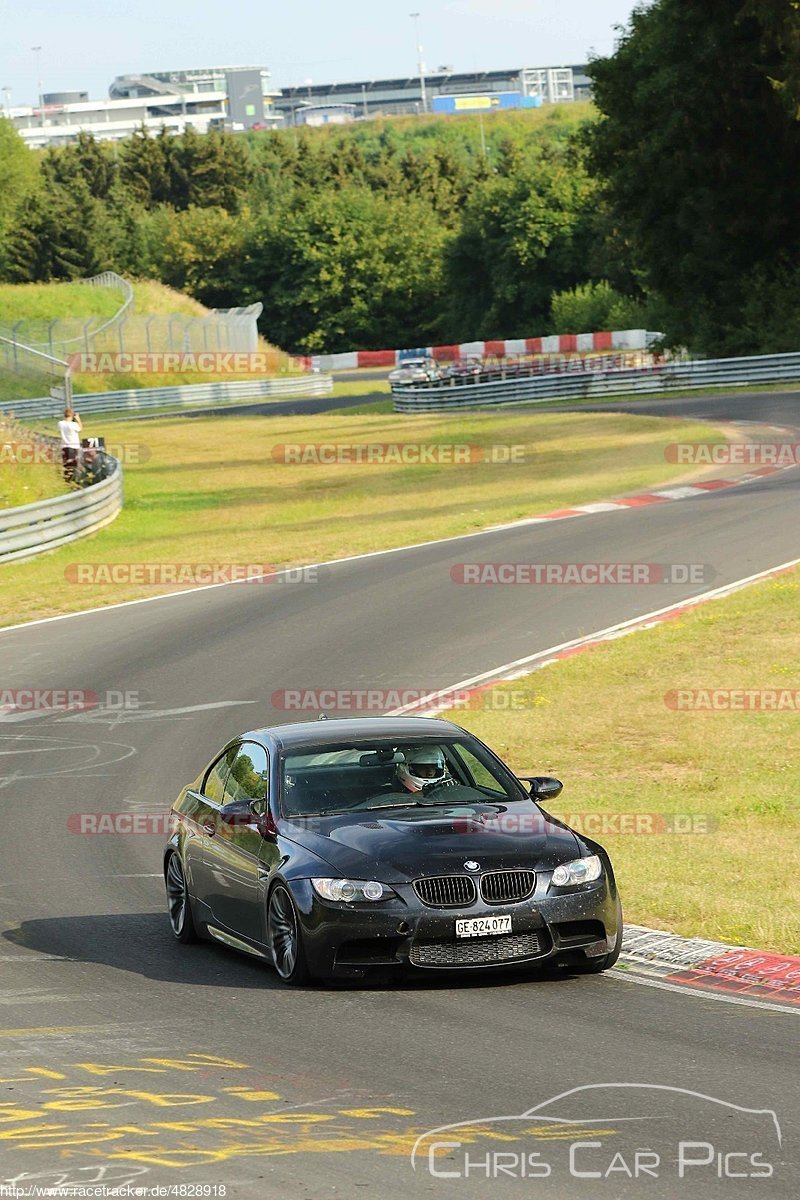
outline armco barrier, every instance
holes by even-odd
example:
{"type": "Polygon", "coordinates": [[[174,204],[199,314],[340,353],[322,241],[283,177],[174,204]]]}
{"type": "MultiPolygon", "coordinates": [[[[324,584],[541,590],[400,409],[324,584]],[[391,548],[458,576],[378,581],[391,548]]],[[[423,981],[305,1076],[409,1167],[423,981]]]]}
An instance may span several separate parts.
{"type": "MultiPolygon", "coordinates": [[[[282,379],[249,380],[84,394],[74,396],[74,406],[82,414],[98,414],[145,411],[151,409],[201,409],[230,402],[285,397],[320,397],[330,395],[333,389],[332,377],[323,373],[282,379]]],[[[36,399],[0,402],[0,413],[12,412],[20,419],[60,416],[63,403],[45,397],[36,399]]]]}
{"type": "Polygon", "coordinates": [[[800,353],[727,359],[678,361],[605,371],[572,371],[561,373],[540,373],[508,370],[505,377],[486,382],[464,383],[448,380],[421,386],[392,385],[395,411],[404,412],[478,407],[488,405],[543,402],[549,400],[601,399],[614,396],[640,395],[668,390],[691,390],[726,386],[735,387],[756,383],[800,381],[800,353]]]}
{"type": "Polygon", "coordinates": [[[115,519],[122,507],[122,467],[118,460],[106,455],[107,476],[102,481],[71,493],[20,507],[0,510],[0,566],[6,563],[28,559],[93,533],[115,519]]]}
{"type": "Polygon", "coordinates": [[[356,351],[336,354],[311,356],[305,360],[313,370],[346,370],[374,367],[392,367],[411,357],[432,357],[439,362],[452,362],[469,357],[492,358],[559,353],[576,353],[613,350],[625,351],[646,349],[663,335],[643,330],[626,330],[575,334],[565,334],[523,339],[477,341],[452,345],[396,350],[356,351]]]}

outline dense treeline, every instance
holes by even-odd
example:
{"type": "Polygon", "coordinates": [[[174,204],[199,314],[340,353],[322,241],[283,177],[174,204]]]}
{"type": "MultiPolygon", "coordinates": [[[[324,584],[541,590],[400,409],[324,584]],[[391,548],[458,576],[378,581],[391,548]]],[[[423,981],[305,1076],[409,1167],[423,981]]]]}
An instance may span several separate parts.
{"type": "Polygon", "coordinates": [[[0,278],[19,282],[80,277],[105,268],[157,278],[215,307],[262,300],[264,334],[293,352],[406,345],[644,325],[665,331],[667,341],[710,354],[800,350],[800,3],[788,0],[652,0],[636,9],[614,55],[592,63],[597,109],[580,104],[478,118],[368,122],[337,130],[286,130],[246,135],[134,136],[116,148],[82,135],[74,145],[34,156],[5,121],[0,120],[0,278]]]}
{"type": "Polygon", "coordinates": [[[615,55],[592,65],[596,99],[603,116],[589,131],[590,171],[604,181],[603,196],[611,219],[629,250],[641,287],[659,297],[659,321],[669,340],[709,353],[727,354],[800,350],[800,119],[800,5],[793,0],[659,0],[638,7],[615,55]]]}
{"type": "MultiPolygon", "coordinates": [[[[586,106],[485,120],[371,122],[340,130],[287,130],[249,135],[136,135],[115,148],[82,134],[75,144],[32,156],[8,126],[0,132],[0,160],[19,183],[0,200],[0,278],[15,282],[75,278],[106,269],[156,278],[218,307],[262,300],[264,333],[291,351],[330,350],[531,335],[551,328],[552,297],[610,273],[618,258],[607,238],[580,134],[592,111],[586,106]]],[[[614,306],[623,323],[642,319],[635,306],[609,289],[601,295],[602,317],[614,306]]],[[[582,294],[567,302],[567,328],[585,329],[582,294]]]]}

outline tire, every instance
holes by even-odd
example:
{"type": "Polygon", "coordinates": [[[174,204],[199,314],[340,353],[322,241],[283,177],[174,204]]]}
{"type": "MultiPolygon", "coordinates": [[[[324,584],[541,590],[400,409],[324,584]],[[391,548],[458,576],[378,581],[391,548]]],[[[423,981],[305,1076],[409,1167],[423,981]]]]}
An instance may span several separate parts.
{"type": "Polygon", "coordinates": [[[604,972],[614,966],[618,960],[621,952],[623,939],[623,922],[621,905],[618,900],[618,914],[617,933],[614,946],[611,952],[597,958],[589,959],[569,969],[574,973],[581,974],[595,974],[604,972]]]}
{"type": "Polygon", "coordinates": [[[277,883],[270,893],[267,917],[267,941],[272,952],[274,966],[281,980],[289,986],[299,986],[308,982],[310,978],[305,955],[300,927],[294,903],[286,887],[277,883]]]}
{"type": "Polygon", "coordinates": [[[176,940],[184,944],[195,943],[198,938],[191,907],[191,902],[181,861],[178,853],[173,853],[168,860],[165,871],[165,880],[167,895],[168,913],[171,929],[176,940]]]}

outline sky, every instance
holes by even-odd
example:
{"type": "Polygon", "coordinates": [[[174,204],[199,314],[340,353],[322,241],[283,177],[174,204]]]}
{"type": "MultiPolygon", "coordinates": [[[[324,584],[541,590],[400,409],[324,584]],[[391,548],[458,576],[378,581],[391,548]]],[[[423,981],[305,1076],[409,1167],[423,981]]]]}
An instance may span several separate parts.
{"type": "Polygon", "coordinates": [[[300,0],[295,4],[270,0],[43,0],[0,0],[0,88],[11,88],[10,105],[36,104],[40,77],[43,91],[83,90],[93,98],[106,97],[111,80],[119,74],[219,65],[253,65],[269,67],[275,87],[398,76],[416,73],[416,32],[410,13],[419,9],[419,33],[426,68],[432,71],[445,64],[462,71],[579,64],[591,53],[603,54],[612,51],[615,25],[625,25],[635,4],[626,0],[404,0],[300,0]]]}

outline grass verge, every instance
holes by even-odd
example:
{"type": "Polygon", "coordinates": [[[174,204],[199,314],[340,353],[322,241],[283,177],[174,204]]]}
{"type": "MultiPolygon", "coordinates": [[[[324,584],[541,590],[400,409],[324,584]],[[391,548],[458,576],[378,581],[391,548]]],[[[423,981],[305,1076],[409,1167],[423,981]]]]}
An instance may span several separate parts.
{"type": "Polygon", "coordinates": [[[0,419],[0,510],[26,505],[67,493],[70,489],[64,481],[58,448],[50,451],[41,446],[36,446],[23,430],[0,419]],[[51,457],[52,461],[42,461],[45,453],[51,457]]]}
{"type": "MultiPolygon", "coordinates": [[[[125,461],[125,506],[120,518],[96,536],[19,566],[3,568],[0,623],[11,623],[177,589],[105,584],[77,585],[67,582],[64,572],[70,563],[291,563],[320,561],[362,552],[466,533],[541,511],[602,498],[678,478],[686,469],[665,462],[664,447],[673,440],[706,440],[713,431],[703,424],[616,415],[536,415],[514,413],[427,414],[399,420],[394,414],[352,414],[346,412],[297,417],[180,418],[115,424],[109,444],[125,461]],[[285,443],[479,445],[487,457],[495,446],[517,448],[518,463],[372,465],[287,465],[275,458],[285,443]]],[[[101,422],[87,417],[85,433],[104,433],[101,422]]]]}
{"type": "Polygon", "coordinates": [[[711,602],[677,620],[604,645],[485,694],[484,709],[448,714],[496,747],[515,769],[554,775],[566,781],[563,795],[548,808],[556,816],[627,813],[663,814],[684,827],[709,832],[597,834],[615,862],[627,920],[677,932],[786,953],[800,953],[800,885],[794,863],[800,830],[800,764],[796,752],[800,714],[800,667],[797,656],[797,614],[800,597],[800,572],[794,571],[722,600],[711,602]],[[676,710],[670,692],[740,689],[785,695],[783,711],[676,710]]]}

